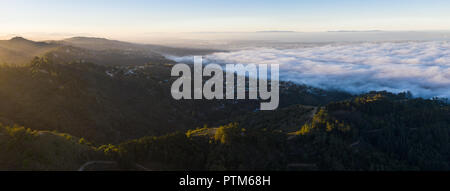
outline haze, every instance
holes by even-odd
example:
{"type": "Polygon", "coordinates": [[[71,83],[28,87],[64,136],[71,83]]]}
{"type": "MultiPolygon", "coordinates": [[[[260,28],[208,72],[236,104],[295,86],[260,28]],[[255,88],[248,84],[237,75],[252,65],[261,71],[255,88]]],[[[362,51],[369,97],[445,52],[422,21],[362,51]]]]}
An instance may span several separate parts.
{"type": "MultiPolygon", "coordinates": [[[[129,1],[83,0],[76,1],[56,0],[5,0],[0,2],[0,38],[6,39],[12,36],[24,36],[33,40],[60,39],[75,36],[95,36],[128,41],[151,42],[164,39],[208,39],[239,37],[246,40],[246,33],[261,31],[286,31],[309,32],[344,31],[371,31],[375,30],[392,31],[450,31],[450,2],[443,0],[370,0],[361,2],[354,0],[330,1],[332,0],[299,1],[283,0],[274,2],[268,1],[241,1],[231,0],[223,2],[215,2],[203,0],[189,2],[178,0],[157,1],[153,0],[147,1],[133,0],[129,1]]],[[[439,35],[432,38],[443,37],[439,35]]]]}

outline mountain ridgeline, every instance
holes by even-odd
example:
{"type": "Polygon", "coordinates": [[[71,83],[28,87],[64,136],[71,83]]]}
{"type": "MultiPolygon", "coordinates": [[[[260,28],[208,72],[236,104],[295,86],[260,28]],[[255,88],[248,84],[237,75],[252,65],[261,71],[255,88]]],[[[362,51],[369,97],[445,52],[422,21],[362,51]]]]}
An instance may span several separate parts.
{"type": "Polygon", "coordinates": [[[143,65],[149,63],[158,63],[166,61],[162,55],[202,55],[212,53],[220,50],[210,50],[187,48],[176,48],[157,45],[145,45],[111,40],[100,38],[78,37],[57,41],[36,42],[20,37],[15,37],[9,40],[0,40],[0,64],[13,65],[26,65],[35,57],[47,56],[59,61],[64,62],[78,61],[95,63],[99,65],[115,66],[122,65],[132,66],[139,65],[143,65]]]}
{"type": "MultiPolygon", "coordinates": [[[[0,170],[76,170],[88,161],[109,161],[115,165],[112,169],[143,169],[138,166],[153,170],[450,170],[450,107],[446,100],[413,98],[409,93],[394,94],[387,92],[372,92],[360,95],[351,95],[344,92],[323,90],[289,82],[280,82],[280,108],[274,111],[258,111],[260,100],[174,100],[169,92],[174,78],[169,77],[173,61],[165,59],[164,54],[190,55],[195,54],[207,54],[214,51],[207,50],[174,48],[154,45],[143,45],[103,39],[78,37],[61,41],[35,42],[18,37],[7,41],[0,41],[0,98],[0,170]]],[[[106,166],[94,168],[90,170],[107,170],[106,166]]]]}

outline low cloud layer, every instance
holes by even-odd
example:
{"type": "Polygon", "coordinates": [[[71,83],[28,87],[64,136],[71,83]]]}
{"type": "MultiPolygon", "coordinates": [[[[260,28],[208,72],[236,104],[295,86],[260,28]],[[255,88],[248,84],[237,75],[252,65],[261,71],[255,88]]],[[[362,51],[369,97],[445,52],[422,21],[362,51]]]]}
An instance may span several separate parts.
{"type": "MultiPolygon", "coordinates": [[[[366,43],[338,45],[334,44],[314,47],[290,49],[259,48],[223,53],[216,53],[204,57],[208,63],[252,64],[280,64],[280,78],[282,79],[326,89],[334,89],[343,90],[354,93],[362,93],[374,90],[385,90],[396,93],[406,91],[410,91],[416,96],[428,98],[437,96],[450,98],[450,42],[444,41],[434,42],[413,42],[391,43],[366,43]]],[[[173,58],[174,60],[181,61],[187,58],[173,58]]]]}

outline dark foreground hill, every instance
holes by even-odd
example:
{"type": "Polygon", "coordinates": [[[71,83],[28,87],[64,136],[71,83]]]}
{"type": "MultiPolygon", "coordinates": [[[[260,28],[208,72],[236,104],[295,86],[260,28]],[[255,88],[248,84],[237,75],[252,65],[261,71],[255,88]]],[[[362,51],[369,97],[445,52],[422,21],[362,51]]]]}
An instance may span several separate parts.
{"type": "MultiPolygon", "coordinates": [[[[148,135],[160,135],[181,130],[182,131],[206,125],[219,125],[244,114],[255,111],[260,106],[257,100],[215,100],[211,101],[201,100],[174,100],[170,93],[171,84],[175,79],[170,77],[171,63],[165,63],[126,67],[112,67],[80,62],[63,63],[50,57],[35,58],[29,65],[17,67],[5,66],[0,68],[0,122],[9,125],[18,124],[34,130],[54,130],[71,134],[98,143],[115,143],[148,135]]],[[[324,104],[330,101],[348,98],[348,94],[328,92],[307,87],[286,83],[281,90],[281,107],[296,104],[309,104],[313,105],[324,104]]]]}
{"type": "Polygon", "coordinates": [[[83,139],[77,138],[67,134],[45,131],[37,131],[16,126],[14,127],[9,127],[0,125],[0,170],[76,170],[84,163],[94,158],[102,158],[103,153],[95,150],[95,148],[83,139]]]}
{"type": "Polygon", "coordinates": [[[254,109],[252,105],[239,107],[235,106],[220,110],[216,110],[222,103],[217,102],[205,103],[184,102],[180,103],[170,97],[169,70],[165,65],[149,66],[147,75],[137,73],[132,75],[129,69],[110,68],[88,63],[56,64],[45,59],[36,59],[29,66],[19,67],[1,67],[0,72],[0,122],[11,125],[16,124],[22,125],[35,130],[56,130],[60,132],[65,132],[100,143],[112,143],[123,140],[140,137],[144,135],[159,135],[179,130],[183,130],[207,123],[206,119],[218,119],[214,115],[223,116],[231,112],[247,111],[254,109]],[[166,77],[161,80],[160,75],[166,77]]]}
{"type": "MultiPolygon", "coordinates": [[[[369,170],[373,171],[408,170],[450,170],[450,129],[450,114],[449,105],[438,100],[413,99],[408,97],[381,92],[374,92],[350,100],[332,103],[318,109],[314,117],[303,120],[292,119],[292,113],[310,113],[310,107],[295,106],[275,111],[279,120],[269,120],[253,114],[240,118],[239,122],[215,127],[206,127],[159,136],[149,136],[113,145],[109,144],[95,146],[85,140],[56,132],[37,131],[16,127],[12,128],[1,126],[0,131],[0,169],[65,169],[74,170],[87,161],[109,161],[116,164],[122,169],[138,169],[135,164],[139,164],[140,168],[156,170],[369,170]],[[284,130],[285,124],[297,123],[298,131],[284,130]],[[255,126],[250,124],[260,124],[255,126]]],[[[104,170],[106,167],[92,165],[89,170],[104,170]]]]}
{"type": "MultiPolygon", "coordinates": [[[[125,164],[138,161],[153,168],[170,169],[223,170],[369,170],[373,171],[396,170],[450,170],[450,110],[447,104],[437,100],[410,99],[403,95],[395,95],[383,92],[375,92],[351,100],[329,104],[319,110],[311,120],[304,122],[298,121],[298,131],[294,133],[288,133],[280,129],[272,128],[276,126],[282,127],[283,121],[292,121],[291,115],[280,116],[279,121],[268,121],[264,118],[255,118],[249,117],[240,124],[233,123],[215,128],[204,128],[177,134],[172,134],[161,137],[147,137],[123,143],[116,147],[118,160],[125,164]],[[258,129],[249,124],[259,123],[258,129]]],[[[300,113],[305,112],[303,107],[290,108],[296,110],[300,113]]],[[[292,112],[288,110],[279,110],[286,114],[292,112]]]]}
{"type": "MultiPolygon", "coordinates": [[[[28,66],[0,66],[0,123],[3,123],[0,139],[1,149],[0,169],[11,170],[74,170],[82,163],[94,160],[118,160],[122,165],[124,161],[117,147],[108,143],[118,144],[125,141],[145,136],[163,136],[176,132],[183,132],[203,126],[214,126],[234,121],[255,123],[254,128],[259,129],[258,124],[267,123],[259,120],[264,118],[270,122],[277,121],[285,125],[287,131],[294,131],[293,125],[306,122],[312,114],[312,106],[290,106],[298,103],[318,105],[331,101],[349,98],[348,94],[336,92],[329,92],[290,83],[282,83],[280,112],[276,111],[258,113],[259,103],[255,101],[247,101],[221,100],[209,101],[194,100],[176,101],[170,96],[170,87],[173,80],[169,75],[171,64],[151,64],[133,67],[111,67],[82,62],[59,63],[51,58],[34,58],[28,66]],[[285,121],[283,116],[292,118],[285,121]],[[17,125],[27,128],[13,127],[17,125]],[[68,134],[56,133],[63,132],[68,134]]],[[[163,168],[166,164],[155,166],[156,169],[163,168]]],[[[123,168],[137,169],[124,164],[123,168]]],[[[277,128],[277,124],[272,123],[272,128],[277,128]]],[[[125,164],[135,164],[131,161],[125,164]]]]}

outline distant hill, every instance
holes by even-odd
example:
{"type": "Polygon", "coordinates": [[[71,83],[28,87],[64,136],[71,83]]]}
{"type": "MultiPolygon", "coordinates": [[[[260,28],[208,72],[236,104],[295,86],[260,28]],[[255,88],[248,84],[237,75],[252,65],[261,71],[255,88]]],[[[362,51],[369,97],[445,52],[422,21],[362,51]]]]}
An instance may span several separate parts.
{"type": "Polygon", "coordinates": [[[141,44],[131,43],[113,40],[109,40],[104,38],[82,37],[75,37],[59,41],[59,43],[87,49],[92,50],[119,50],[133,52],[139,52],[147,54],[173,55],[179,56],[192,55],[202,55],[209,54],[215,52],[222,51],[220,50],[203,49],[191,48],[177,48],[159,45],[145,44],[141,44]]]}
{"type": "Polygon", "coordinates": [[[45,56],[50,57],[59,62],[64,62],[79,61],[97,63],[95,64],[112,66],[123,65],[142,65],[150,63],[172,62],[166,59],[162,55],[203,55],[218,51],[216,50],[195,49],[187,48],[174,48],[165,46],[137,44],[112,40],[101,38],[77,37],[67,39],[59,41],[36,42],[19,37],[16,37],[9,40],[0,41],[0,64],[17,65],[23,65],[27,64],[35,57],[45,56]]]}
{"type": "Polygon", "coordinates": [[[28,63],[36,56],[40,56],[60,46],[59,45],[52,43],[40,42],[36,42],[25,39],[21,37],[16,37],[9,40],[4,40],[0,41],[0,64],[19,65],[23,65],[28,63]]]}
{"type": "Polygon", "coordinates": [[[58,63],[81,62],[86,63],[94,63],[98,65],[111,66],[140,66],[153,63],[173,63],[173,61],[167,59],[161,55],[150,51],[139,51],[119,49],[111,49],[97,50],[82,48],[70,45],[65,45],[57,48],[42,55],[51,59],[55,62],[58,63]]]}
{"type": "Polygon", "coordinates": [[[258,33],[294,33],[297,31],[290,31],[276,30],[268,30],[266,31],[255,31],[258,33]]]}
{"type": "Polygon", "coordinates": [[[337,30],[335,31],[328,31],[326,32],[335,33],[370,33],[374,32],[372,33],[379,32],[384,32],[386,31],[378,30],[337,30]]]}

